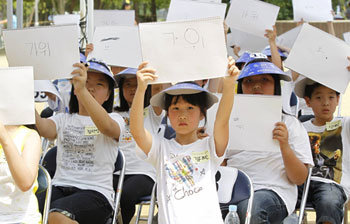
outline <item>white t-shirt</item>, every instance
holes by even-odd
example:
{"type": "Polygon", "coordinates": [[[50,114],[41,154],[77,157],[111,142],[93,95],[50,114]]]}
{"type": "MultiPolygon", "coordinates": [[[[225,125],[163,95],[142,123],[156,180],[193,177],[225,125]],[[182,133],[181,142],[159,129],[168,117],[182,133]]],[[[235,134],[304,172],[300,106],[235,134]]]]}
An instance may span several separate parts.
{"type": "MultiPolygon", "coordinates": [[[[135,150],[140,150],[136,145],[136,143],[133,138],[130,132],[129,122],[130,118],[129,112],[118,112],[123,118],[126,124],[125,130],[121,135],[119,143],[119,147],[123,152],[125,156],[126,160],[126,168],[125,175],[139,174],[143,174],[148,176],[155,181],[156,179],[156,172],[153,166],[151,165],[143,159],[138,156],[144,154],[139,152],[137,154],[135,150]]],[[[163,117],[165,113],[164,110],[160,116],[157,116],[154,111],[152,106],[148,106],[148,107],[144,109],[144,125],[147,130],[153,135],[157,134],[159,128],[163,117]]],[[[116,174],[120,174],[117,171],[116,174]]]]}
{"type": "Polygon", "coordinates": [[[343,188],[348,197],[350,193],[350,138],[349,140],[350,132],[350,117],[336,117],[329,123],[323,126],[315,126],[312,122],[314,119],[304,122],[303,124],[309,135],[312,153],[315,165],[313,169],[311,179],[323,182],[330,182],[340,184],[343,188]]]}
{"type": "Polygon", "coordinates": [[[148,161],[155,166],[157,173],[157,196],[159,208],[159,215],[158,222],[164,224],[171,224],[175,223],[182,224],[192,224],[196,223],[207,224],[218,224],[223,223],[216,188],[215,175],[224,157],[218,157],[216,154],[214,140],[211,136],[187,145],[181,145],[174,139],[168,140],[160,136],[154,136],[151,149],[148,155],[148,161]]]}
{"type": "Polygon", "coordinates": [[[288,114],[292,115],[296,115],[296,112],[297,106],[292,106],[291,108],[290,102],[292,93],[295,85],[293,81],[288,82],[286,81],[281,81],[282,85],[281,86],[282,106],[284,111],[288,114]]]}
{"type": "MultiPolygon", "coordinates": [[[[94,190],[101,193],[106,197],[113,207],[114,194],[113,185],[113,174],[115,167],[114,165],[118,154],[118,144],[117,140],[101,134],[90,117],[73,114],[61,113],[50,118],[55,122],[57,134],[57,168],[52,183],[57,186],[73,186],[82,189],[87,189],[94,190]]],[[[125,126],[124,121],[120,115],[116,113],[109,113],[110,117],[117,122],[122,134],[125,126]]]]}
{"type": "MultiPolygon", "coordinates": [[[[276,152],[261,152],[247,151],[229,150],[226,152],[227,166],[234,167],[244,171],[252,179],[254,190],[265,189],[272,190],[279,195],[286,205],[289,214],[294,211],[297,200],[297,185],[291,183],[287,177],[287,176],[282,156],[280,151],[276,152]]],[[[283,114],[282,118],[287,126],[289,138],[289,143],[297,158],[303,163],[313,165],[312,154],[311,156],[310,146],[306,130],[296,118],[292,116],[283,114]]]]}

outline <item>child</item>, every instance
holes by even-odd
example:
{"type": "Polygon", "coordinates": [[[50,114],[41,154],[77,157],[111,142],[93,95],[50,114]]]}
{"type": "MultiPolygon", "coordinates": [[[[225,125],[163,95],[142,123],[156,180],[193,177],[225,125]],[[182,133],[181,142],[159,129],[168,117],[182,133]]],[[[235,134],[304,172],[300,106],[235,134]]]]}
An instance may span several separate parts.
{"type": "Polygon", "coordinates": [[[316,211],[316,223],[342,223],[344,213],[343,208],[350,191],[349,155],[350,156],[349,141],[350,119],[347,117],[332,117],[339,102],[339,93],[334,90],[327,87],[308,78],[305,78],[295,84],[295,92],[298,96],[305,99],[307,106],[311,107],[316,117],[303,123],[309,135],[312,153],[315,165],[312,170],[312,174],[311,179],[308,196],[308,201],[311,202],[316,211]]]}
{"type": "MultiPolygon", "coordinates": [[[[261,152],[234,150],[228,151],[226,156],[227,160],[227,166],[235,167],[247,173],[252,180],[255,193],[254,198],[251,216],[251,223],[282,223],[283,219],[294,210],[297,199],[297,185],[303,184],[307,177],[308,171],[307,166],[312,163],[312,159],[306,131],[296,118],[282,113],[282,122],[277,122],[273,131],[273,138],[279,142],[280,147],[280,151],[276,152],[261,152]]],[[[276,95],[281,95],[281,87],[280,80],[291,81],[290,77],[265,58],[256,58],[245,65],[238,79],[237,93],[247,94],[276,95]]],[[[238,203],[238,213],[240,217],[241,223],[245,223],[245,216],[248,200],[244,200],[238,203]]]]}
{"type": "Polygon", "coordinates": [[[114,200],[113,177],[114,165],[116,161],[119,136],[123,132],[124,122],[121,116],[112,112],[115,82],[109,68],[101,62],[91,61],[87,64],[79,63],[72,65],[77,68],[73,72],[71,97],[69,105],[69,113],[61,113],[48,119],[41,118],[36,112],[36,124],[40,134],[44,137],[50,139],[57,139],[57,168],[52,182],[53,186],[49,223],[99,223],[104,224],[111,214],[114,200]]]}
{"type": "MultiPolygon", "coordinates": [[[[116,75],[116,81],[119,88],[120,105],[114,109],[124,118],[126,125],[126,130],[121,135],[119,145],[119,149],[123,151],[126,158],[126,168],[120,204],[121,204],[121,211],[123,223],[129,223],[133,217],[135,212],[135,205],[140,202],[140,198],[144,196],[151,195],[152,189],[155,183],[156,175],[154,167],[136,155],[136,144],[129,130],[129,123],[130,119],[129,114],[129,108],[131,107],[137,86],[137,80],[136,75],[137,69],[133,68],[128,68],[116,75]]],[[[147,106],[144,110],[144,121],[146,129],[153,134],[157,133],[162,120],[165,114],[161,108],[157,107],[147,106]]],[[[161,84],[152,85],[152,94],[161,91],[161,84]]],[[[114,182],[114,188],[116,189],[118,183],[114,182]]],[[[119,172],[115,174],[119,175],[119,172]]]]}
{"type": "Polygon", "coordinates": [[[212,106],[217,101],[217,97],[194,83],[181,83],[171,87],[152,97],[150,105],[162,107],[166,111],[177,136],[169,141],[161,136],[151,135],[144,127],[142,116],[143,108],[143,99],[148,81],[156,79],[155,70],[150,68],[146,68],[147,62],[141,64],[137,73],[138,84],[130,114],[130,130],[137,144],[147,156],[147,160],[157,169],[157,196],[159,208],[159,223],[203,223],[214,224],[223,223],[219,207],[215,182],[215,176],[218,167],[222,161],[228,143],[229,129],[229,119],[233,103],[235,80],[239,71],[230,57],[228,71],[231,76],[225,77],[223,95],[218,110],[215,123],[213,136],[198,140],[197,131],[200,120],[206,117],[206,110],[212,106]]]}
{"type": "Polygon", "coordinates": [[[38,208],[38,202],[35,193],[38,186],[36,181],[38,170],[38,166],[41,153],[41,145],[40,138],[36,131],[27,128],[23,126],[4,126],[0,121],[0,223],[41,223],[41,215],[38,208]]]}

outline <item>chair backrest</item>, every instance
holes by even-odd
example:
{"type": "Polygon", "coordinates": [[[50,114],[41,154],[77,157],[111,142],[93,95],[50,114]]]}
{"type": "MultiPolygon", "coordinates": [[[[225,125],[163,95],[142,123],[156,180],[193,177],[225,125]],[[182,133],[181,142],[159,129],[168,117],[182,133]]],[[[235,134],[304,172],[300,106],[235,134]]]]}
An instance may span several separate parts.
{"type": "Polygon", "coordinates": [[[37,195],[45,191],[46,191],[45,198],[45,202],[42,217],[42,222],[43,224],[47,224],[50,205],[51,199],[51,193],[52,189],[51,180],[50,174],[48,172],[43,166],[39,165],[38,175],[37,179],[38,183],[38,188],[36,192],[37,195]]]}
{"type": "Polygon", "coordinates": [[[51,179],[52,179],[55,173],[56,169],[56,164],[57,150],[57,146],[55,146],[48,150],[47,150],[43,157],[41,161],[41,165],[47,170],[50,175],[51,179]]]}
{"type": "MultiPolygon", "coordinates": [[[[120,200],[122,191],[124,178],[125,174],[125,158],[124,153],[120,150],[118,148],[118,154],[117,159],[115,165],[115,171],[120,171],[117,188],[116,190],[114,203],[114,208],[113,219],[112,224],[114,224],[116,223],[119,207],[120,200]]],[[[116,175],[113,175],[114,178],[116,178],[116,175]]]]}
{"type": "MultiPolygon", "coordinates": [[[[120,171],[119,180],[118,179],[118,184],[115,195],[115,207],[113,215],[113,219],[112,223],[114,224],[116,223],[116,219],[118,212],[120,199],[122,190],[125,173],[125,157],[122,151],[118,149],[118,154],[117,159],[115,163],[115,168],[114,172],[119,171],[120,171]]],[[[51,178],[55,175],[56,168],[57,146],[54,146],[46,152],[42,159],[41,163],[43,167],[45,167],[51,178]]],[[[115,175],[112,176],[115,178],[115,175]]]]}
{"type": "Polygon", "coordinates": [[[228,210],[229,205],[236,204],[243,200],[248,199],[248,203],[246,215],[245,224],[249,224],[250,222],[251,211],[253,200],[254,194],[253,185],[251,180],[247,174],[242,171],[232,167],[226,167],[220,166],[218,170],[217,177],[219,199],[220,205],[221,210],[228,210]],[[223,198],[227,198],[226,194],[225,196],[220,195],[223,194],[231,193],[231,197],[226,201],[220,201],[223,198]],[[225,193],[219,188],[224,188],[225,193]],[[234,181],[231,181],[233,177],[234,181]]]}

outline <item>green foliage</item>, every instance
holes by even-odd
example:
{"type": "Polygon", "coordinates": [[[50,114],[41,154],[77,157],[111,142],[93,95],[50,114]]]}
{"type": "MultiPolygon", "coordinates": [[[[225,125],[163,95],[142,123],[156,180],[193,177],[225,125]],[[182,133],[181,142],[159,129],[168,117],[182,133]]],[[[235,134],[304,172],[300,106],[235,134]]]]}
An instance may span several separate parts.
{"type": "Polygon", "coordinates": [[[293,20],[293,12],[292,1],[290,0],[267,0],[264,2],[267,2],[276,5],[280,7],[280,9],[277,20],[293,20]]]}
{"type": "MultiPolygon", "coordinates": [[[[70,13],[80,11],[79,0],[39,0],[39,20],[41,25],[49,24],[48,18],[51,15],[59,14],[65,12],[70,13]]],[[[155,21],[155,10],[164,9],[168,9],[171,0],[131,0],[132,5],[136,12],[138,22],[155,21]]],[[[293,20],[293,13],[292,0],[261,0],[276,5],[280,7],[280,11],[278,16],[278,20],[293,20]]],[[[24,26],[34,26],[34,0],[23,0],[23,16],[24,26]]],[[[94,0],[95,9],[121,9],[123,4],[123,0],[94,0]]],[[[0,0],[0,20],[6,19],[6,14],[7,10],[6,6],[7,0],[0,0]]],[[[336,6],[340,5],[342,13],[346,9],[345,5],[348,0],[332,0],[333,9],[336,10],[336,6]]],[[[229,4],[229,0],[222,0],[223,3],[229,4]]],[[[16,1],[14,1],[14,13],[16,8],[16,1]]]]}

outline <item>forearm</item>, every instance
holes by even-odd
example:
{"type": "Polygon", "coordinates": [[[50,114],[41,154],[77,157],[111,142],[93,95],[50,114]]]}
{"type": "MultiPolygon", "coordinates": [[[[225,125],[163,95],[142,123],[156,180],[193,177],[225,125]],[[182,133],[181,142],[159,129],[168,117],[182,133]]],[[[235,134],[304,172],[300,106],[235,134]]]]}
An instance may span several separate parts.
{"type": "Polygon", "coordinates": [[[270,48],[271,52],[271,57],[272,63],[276,65],[278,68],[282,69],[282,61],[278,51],[278,48],[275,41],[274,40],[272,41],[273,40],[269,41],[270,48]]]}
{"type": "Polygon", "coordinates": [[[144,98],[145,92],[138,88],[137,89],[134,96],[132,105],[130,111],[130,129],[131,133],[136,141],[137,141],[139,137],[139,135],[141,139],[144,134],[145,130],[144,129],[144,119],[143,114],[144,102],[144,98]]]}
{"type": "MultiPolygon", "coordinates": [[[[3,148],[8,166],[10,170],[13,179],[15,183],[22,191],[26,191],[30,189],[36,177],[36,172],[34,170],[38,170],[37,169],[37,163],[36,165],[35,163],[36,167],[33,171],[30,166],[20,154],[16,146],[10,136],[9,136],[6,132],[2,138],[1,138],[0,142],[3,148]]],[[[37,142],[33,142],[33,147],[40,147],[37,142]]]]}
{"type": "Polygon", "coordinates": [[[218,156],[222,156],[225,152],[226,147],[227,147],[229,136],[229,121],[233,105],[234,93],[234,84],[232,83],[228,83],[224,82],[222,98],[221,98],[217,112],[214,127],[214,135],[216,147],[216,152],[218,156]]]}
{"type": "Polygon", "coordinates": [[[228,126],[228,124],[233,105],[235,88],[234,85],[236,84],[227,83],[223,82],[223,86],[222,97],[220,101],[216,116],[215,125],[222,126],[228,126]]]}
{"type": "Polygon", "coordinates": [[[119,127],[115,121],[111,118],[107,112],[93,97],[88,91],[86,88],[85,88],[80,91],[76,93],[79,103],[81,103],[89,115],[100,132],[110,137],[115,138],[119,138],[119,134],[120,130],[119,127]]]}
{"type": "Polygon", "coordinates": [[[35,124],[38,131],[40,135],[41,136],[45,138],[51,139],[55,139],[56,137],[56,130],[52,130],[52,128],[49,120],[45,118],[41,118],[41,117],[35,109],[35,120],[36,124],[35,124]]]}
{"type": "Polygon", "coordinates": [[[294,152],[290,147],[288,143],[286,146],[280,146],[281,150],[282,156],[288,179],[293,183],[297,185],[300,185],[304,183],[306,179],[308,174],[308,170],[305,164],[300,161],[296,156],[294,152]]]}

